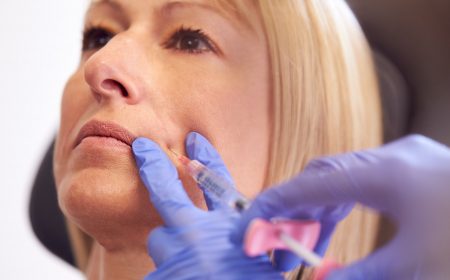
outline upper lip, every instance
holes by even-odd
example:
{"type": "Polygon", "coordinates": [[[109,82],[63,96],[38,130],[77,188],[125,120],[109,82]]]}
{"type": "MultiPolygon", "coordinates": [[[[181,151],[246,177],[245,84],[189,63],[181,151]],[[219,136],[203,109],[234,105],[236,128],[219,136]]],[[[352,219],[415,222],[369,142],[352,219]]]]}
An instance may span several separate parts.
{"type": "Polygon", "coordinates": [[[131,148],[132,142],[137,138],[132,134],[128,130],[117,124],[112,122],[105,122],[97,120],[92,120],[85,124],[80,130],[76,139],[75,146],[78,146],[84,138],[89,137],[108,137],[116,139],[130,146],[131,148]]]}

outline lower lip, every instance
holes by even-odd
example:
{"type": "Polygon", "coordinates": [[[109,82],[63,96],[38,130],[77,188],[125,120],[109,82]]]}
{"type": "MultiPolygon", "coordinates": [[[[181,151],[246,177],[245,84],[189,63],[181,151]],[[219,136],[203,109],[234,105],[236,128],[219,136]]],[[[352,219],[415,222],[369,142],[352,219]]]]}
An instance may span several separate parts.
{"type": "Polygon", "coordinates": [[[127,151],[131,149],[131,147],[127,144],[115,138],[110,137],[90,136],[85,138],[79,143],[78,147],[85,146],[96,149],[126,149],[127,151]]]}

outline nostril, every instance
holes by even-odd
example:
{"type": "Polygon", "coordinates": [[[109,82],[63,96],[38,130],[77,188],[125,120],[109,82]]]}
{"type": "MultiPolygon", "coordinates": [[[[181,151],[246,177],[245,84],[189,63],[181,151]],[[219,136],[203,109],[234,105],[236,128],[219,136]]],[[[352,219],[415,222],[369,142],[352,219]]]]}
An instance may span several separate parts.
{"type": "Polygon", "coordinates": [[[122,96],[124,97],[128,97],[129,94],[128,93],[126,89],[122,84],[118,83],[118,87],[120,88],[122,96]]]}
{"type": "Polygon", "coordinates": [[[114,80],[110,79],[103,81],[101,85],[101,88],[107,91],[114,91],[118,90],[123,97],[128,97],[128,93],[125,87],[120,83],[114,80]]]}

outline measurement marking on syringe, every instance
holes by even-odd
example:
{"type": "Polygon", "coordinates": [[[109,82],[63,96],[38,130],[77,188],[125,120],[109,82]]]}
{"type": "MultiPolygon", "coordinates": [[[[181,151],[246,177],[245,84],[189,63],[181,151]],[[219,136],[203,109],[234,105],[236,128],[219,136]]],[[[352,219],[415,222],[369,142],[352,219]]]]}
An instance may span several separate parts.
{"type": "Polygon", "coordinates": [[[224,189],[219,186],[213,181],[209,177],[208,178],[204,172],[200,172],[198,175],[198,181],[201,185],[202,186],[209,191],[214,192],[216,195],[221,196],[225,193],[225,189],[224,189]]]}

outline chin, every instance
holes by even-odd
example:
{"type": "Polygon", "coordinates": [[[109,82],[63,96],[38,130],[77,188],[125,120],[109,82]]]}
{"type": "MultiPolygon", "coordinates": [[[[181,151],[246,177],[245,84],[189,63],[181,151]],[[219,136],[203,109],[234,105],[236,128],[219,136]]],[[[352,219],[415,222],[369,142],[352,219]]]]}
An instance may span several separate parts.
{"type": "MultiPolygon", "coordinates": [[[[57,184],[58,201],[61,209],[69,221],[76,225],[107,249],[114,250],[139,246],[145,246],[148,235],[152,229],[163,224],[158,213],[151,203],[149,193],[141,181],[132,155],[118,157],[114,154],[106,153],[95,153],[75,152],[66,160],[55,159],[55,176],[57,184]]],[[[197,207],[205,209],[206,205],[202,193],[198,188],[195,183],[185,172],[178,170],[182,182],[189,196],[197,207]]]]}
{"type": "Polygon", "coordinates": [[[134,245],[126,243],[136,243],[145,244],[146,237],[151,229],[162,224],[160,217],[149,201],[149,194],[140,181],[137,171],[132,172],[113,169],[91,168],[67,172],[58,185],[58,199],[60,207],[67,218],[105,247],[112,249],[124,246],[128,247],[134,245]]]}

